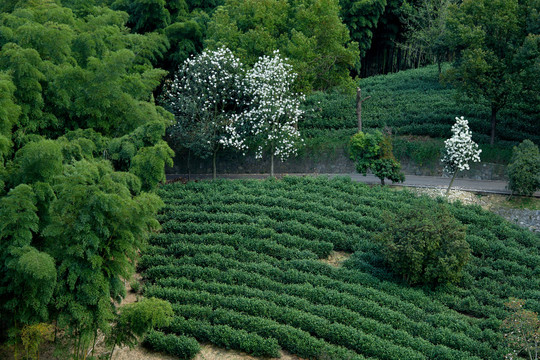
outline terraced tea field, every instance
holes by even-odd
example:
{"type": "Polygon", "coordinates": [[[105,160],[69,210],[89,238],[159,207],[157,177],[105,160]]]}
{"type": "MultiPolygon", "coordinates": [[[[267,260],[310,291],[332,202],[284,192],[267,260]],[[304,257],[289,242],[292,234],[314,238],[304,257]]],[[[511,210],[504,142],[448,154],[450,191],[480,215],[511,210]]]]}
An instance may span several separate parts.
{"type": "MultiPolygon", "coordinates": [[[[166,204],[160,216],[163,230],[152,237],[139,265],[147,282],[144,294],[168,300],[174,305],[175,317],[171,325],[162,330],[187,341],[186,337],[263,357],[276,357],[282,349],[306,359],[502,359],[505,353],[500,326],[507,313],[503,304],[512,296],[527,300],[527,308],[540,311],[540,238],[478,207],[450,204],[451,213],[467,226],[467,238],[473,254],[459,284],[433,287],[411,287],[387,270],[373,237],[381,230],[383,213],[405,207],[413,211],[418,201],[435,204],[436,200],[421,198],[406,191],[392,191],[378,187],[372,188],[346,179],[306,178],[289,177],[282,180],[191,182],[186,185],[178,183],[165,186],[158,192],[166,204]],[[341,267],[332,266],[322,261],[335,251],[354,253],[341,267]]],[[[160,333],[155,333],[151,341],[158,341],[160,333]]]]}

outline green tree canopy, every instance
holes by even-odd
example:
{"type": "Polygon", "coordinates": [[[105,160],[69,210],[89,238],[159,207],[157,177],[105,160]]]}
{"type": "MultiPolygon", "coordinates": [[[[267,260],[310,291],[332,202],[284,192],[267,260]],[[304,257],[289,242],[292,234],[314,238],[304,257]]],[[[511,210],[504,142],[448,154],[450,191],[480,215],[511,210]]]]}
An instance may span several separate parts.
{"type": "Polygon", "coordinates": [[[224,6],[218,8],[214,14],[208,28],[207,46],[214,49],[224,45],[232,50],[245,64],[252,65],[263,55],[271,56],[274,50],[278,49],[288,58],[298,76],[297,83],[300,88],[306,90],[324,90],[334,86],[347,84],[350,80],[349,71],[358,60],[358,44],[350,41],[348,30],[339,17],[339,3],[335,0],[227,0],[224,6]]]}
{"type": "Polygon", "coordinates": [[[485,102],[491,109],[491,145],[494,141],[498,112],[517,97],[523,95],[523,90],[531,87],[527,83],[531,79],[534,83],[534,77],[526,79],[521,75],[533,73],[539,75],[538,63],[540,56],[538,49],[538,27],[532,26],[530,20],[538,10],[538,2],[533,0],[526,1],[510,0],[466,0],[450,8],[448,23],[449,47],[457,53],[457,59],[452,69],[447,72],[446,77],[449,81],[456,85],[459,91],[476,100],[485,102]]]}
{"type": "Polygon", "coordinates": [[[470,248],[465,238],[465,227],[449,211],[442,203],[435,206],[428,206],[420,200],[411,207],[401,208],[394,214],[388,214],[385,220],[385,230],[381,232],[377,239],[383,246],[383,253],[388,263],[395,272],[401,275],[410,284],[443,284],[447,282],[455,282],[459,280],[462,269],[468,261],[470,254],[470,248]]]}
{"type": "Polygon", "coordinates": [[[58,285],[56,289],[56,305],[59,323],[78,332],[92,331],[96,328],[108,329],[108,322],[114,317],[110,299],[117,299],[125,294],[121,278],[129,278],[133,269],[133,260],[137,255],[137,251],[143,244],[145,232],[159,227],[154,215],[162,202],[157,196],[137,191],[140,185],[133,175],[126,173],[114,173],[111,165],[105,161],[92,161],[82,160],[66,166],[62,175],[54,186],[56,198],[51,205],[51,224],[44,229],[44,236],[51,252],[58,263],[58,285]],[[136,186],[130,188],[129,183],[136,186]]]}
{"type": "Polygon", "coordinates": [[[512,192],[521,195],[531,196],[536,191],[540,190],[540,152],[538,146],[529,140],[524,140],[520,145],[513,148],[511,161],[507,168],[507,171],[509,179],[508,187],[512,192]]]}
{"type": "Polygon", "coordinates": [[[20,120],[14,125],[15,139],[33,133],[54,137],[62,135],[65,130],[91,127],[107,136],[118,136],[134,130],[145,122],[158,121],[165,123],[169,120],[162,110],[150,103],[151,93],[160,83],[166,72],[151,67],[153,62],[163,56],[168,46],[165,36],[151,33],[146,36],[127,33],[125,26],[127,19],[126,13],[96,7],[89,9],[90,14],[83,18],[77,16],[69,9],[47,0],[37,1],[41,6],[30,5],[0,15],[0,28],[3,34],[0,38],[0,68],[8,74],[16,87],[14,94],[16,104],[21,107],[22,113],[20,120]]]}
{"type": "Polygon", "coordinates": [[[152,66],[168,52],[167,36],[156,32],[142,34],[130,33],[126,25],[130,15],[104,7],[106,0],[89,1],[84,4],[66,1],[72,8],[65,7],[52,0],[14,1],[1,5],[0,25],[0,270],[3,275],[0,283],[0,339],[15,333],[27,324],[52,321],[74,342],[73,353],[75,358],[84,355],[98,329],[106,333],[115,314],[113,301],[118,301],[125,293],[123,281],[131,275],[139,249],[143,247],[147,234],[158,227],[156,213],[161,204],[160,199],[151,192],[164,177],[165,164],[171,164],[173,152],[161,138],[174,116],[153,102],[153,93],[167,72],[152,66]]]}

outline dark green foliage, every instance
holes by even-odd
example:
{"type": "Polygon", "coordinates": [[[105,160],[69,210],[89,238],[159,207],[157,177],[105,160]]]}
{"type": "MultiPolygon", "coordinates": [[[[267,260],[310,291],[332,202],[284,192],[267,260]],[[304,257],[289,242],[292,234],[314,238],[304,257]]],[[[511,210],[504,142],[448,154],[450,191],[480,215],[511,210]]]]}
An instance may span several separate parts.
{"type": "Polygon", "coordinates": [[[39,219],[37,215],[36,196],[31,186],[22,184],[14,188],[4,197],[0,198],[0,260],[3,277],[0,281],[0,292],[2,296],[0,302],[0,311],[3,321],[2,326],[8,328],[20,323],[25,324],[47,320],[48,316],[48,305],[53,293],[57,277],[55,265],[53,258],[47,254],[39,251],[31,245],[34,234],[39,231],[39,219]]]}
{"type": "Polygon", "coordinates": [[[540,190],[540,152],[537,145],[529,140],[525,140],[518,146],[514,147],[511,161],[507,168],[507,171],[509,179],[508,187],[512,192],[520,195],[531,196],[535,191],[540,190]]]}
{"type": "Polygon", "coordinates": [[[107,339],[107,344],[113,346],[109,358],[111,360],[116,346],[128,346],[132,348],[138,343],[138,339],[154,328],[168,326],[174,313],[170,303],[161,299],[151,298],[144,299],[135,303],[126,305],[122,307],[117,317],[111,333],[107,339]]]}
{"type": "Polygon", "coordinates": [[[41,81],[45,80],[45,76],[41,70],[42,65],[42,61],[39,54],[36,50],[30,48],[24,49],[18,45],[13,43],[8,43],[2,46],[2,52],[0,55],[0,68],[7,71],[11,78],[16,88],[14,93],[17,105],[21,108],[21,117],[18,122],[14,124],[16,129],[28,127],[32,131],[36,131],[46,126],[42,121],[43,117],[42,111],[44,103],[42,95],[42,90],[41,81]]]}
{"type": "Polygon", "coordinates": [[[271,56],[273,51],[278,49],[288,58],[298,76],[297,87],[302,90],[324,90],[340,85],[350,85],[349,69],[358,61],[357,43],[350,41],[349,32],[339,17],[339,5],[337,0],[303,0],[299,1],[277,0],[251,1],[227,0],[223,7],[219,7],[213,15],[208,27],[207,46],[214,49],[224,45],[232,50],[245,64],[253,65],[261,55],[271,56]]]}
{"type": "Polygon", "coordinates": [[[388,264],[410,284],[444,284],[448,282],[456,282],[460,279],[462,270],[469,259],[470,253],[470,248],[465,238],[465,227],[451,215],[443,205],[433,206],[427,206],[419,202],[414,209],[400,210],[394,216],[390,215],[385,220],[386,228],[376,237],[383,247],[383,253],[388,264]]]}
{"type": "Polygon", "coordinates": [[[202,13],[196,15],[192,18],[182,22],[176,22],[165,28],[165,33],[171,45],[169,52],[167,55],[167,64],[164,66],[174,72],[191,54],[195,54],[201,52],[203,48],[203,36],[206,31],[206,24],[209,20],[208,14],[202,13]]]}
{"type": "Polygon", "coordinates": [[[16,314],[15,321],[27,324],[31,324],[37,321],[48,319],[48,304],[52,297],[57,281],[57,274],[54,259],[48,254],[39,251],[30,245],[25,247],[15,248],[10,252],[11,258],[6,263],[6,273],[9,284],[7,287],[8,294],[16,294],[13,298],[6,302],[5,306],[7,310],[16,314]]]}
{"type": "Polygon", "coordinates": [[[404,1],[400,9],[401,15],[401,19],[405,24],[405,35],[406,41],[404,45],[413,49],[413,53],[417,53],[421,56],[425,56],[429,59],[430,63],[437,63],[440,75],[441,67],[443,61],[448,58],[449,50],[447,27],[447,20],[450,6],[455,3],[455,0],[425,0],[427,1],[410,2],[404,1]]]}
{"type": "Polygon", "coordinates": [[[507,313],[503,305],[509,295],[525,297],[536,312],[540,307],[536,290],[540,281],[535,275],[540,264],[538,237],[478,208],[448,204],[446,214],[440,215],[437,201],[418,198],[407,191],[390,191],[380,187],[372,188],[343,179],[286,177],[282,180],[194,182],[168,185],[158,190],[166,205],[159,217],[163,224],[162,233],[153,235],[139,265],[146,279],[145,296],[153,296],[171,301],[176,317],[165,332],[247,352],[254,355],[272,356],[280,348],[305,358],[360,359],[366,358],[497,359],[503,357],[501,324],[507,313]],[[425,288],[411,287],[399,279],[388,269],[375,238],[383,229],[385,213],[411,213],[420,208],[419,201],[434,213],[425,216],[440,219],[445,226],[452,223],[450,214],[468,226],[467,238],[471,251],[469,263],[462,269],[462,279],[457,283],[425,288]],[[342,267],[332,267],[316,259],[326,257],[332,249],[356,253],[342,267]]]}
{"type": "Polygon", "coordinates": [[[399,163],[395,158],[392,151],[391,135],[383,135],[379,130],[371,133],[367,133],[359,132],[351,138],[349,145],[351,159],[355,161],[357,171],[365,176],[368,170],[372,171],[374,175],[378,177],[384,186],[384,179],[387,178],[394,182],[403,182],[406,178],[401,171],[401,167],[399,163]]]}
{"type": "Polygon", "coordinates": [[[9,242],[6,241],[5,245],[9,244],[3,251],[7,250],[8,246],[23,247],[30,244],[32,240],[32,233],[38,231],[38,223],[39,219],[37,215],[36,198],[31,186],[22,184],[10,190],[8,194],[0,199],[2,204],[1,211],[1,229],[0,236],[5,239],[10,238],[9,242]]]}
{"type": "Polygon", "coordinates": [[[343,21],[349,29],[351,36],[351,38],[359,44],[360,56],[364,57],[368,49],[370,49],[374,31],[377,27],[380,18],[384,11],[387,4],[386,0],[340,0],[341,10],[343,21]]]}
{"type": "MultiPolygon", "coordinates": [[[[419,69],[402,71],[398,73],[361,79],[359,83],[363,95],[372,96],[362,106],[362,116],[364,127],[368,129],[390,127],[396,135],[429,136],[433,138],[449,138],[454,119],[447,114],[463,114],[469,121],[469,125],[473,133],[473,139],[480,144],[489,143],[490,127],[487,121],[491,114],[490,108],[482,103],[474,103],[471,99],[463,98],[456,100],[456,91],[439,83],[437,66],[430,66],[419,69]]],[[[300,122],[300,131],[308,137],[315,137],[325,142],[327,138],[339,135],[342,143],[356,132],[357,126],[355,95],[335,91],[327,93],[315,93],[307,97],[305,121],[300,122]]],[[[540,124],[537,120],[540,112],[536,106],[529,105],[528,101],[531,97],[527,96],[514,101],[505,108],[501,110],[497,125],[500,146],[511,148],[506,141],[519,142],[526,138],[536,143],[540,143],[540,124]]]]}
{"type": "MultiPolygon", "coordinates": [[[[460,92],[471,97],[476,101],[482,101],[490,108],[491,136],[491,144],[494,143],[498,112],[515,101],[529,101],[522,96],[530,92],[529,82],[535,83],[539,73],[537,63],[540,57],[537,44],[540,34],[529,32],[527,21],[522,21],[538,11],[537,4],[515,0],[484,0],[472,1],[468,0],[457,4],[450,8],[448,23],[448,47],[457,54],[455,64],[445,75],[448,81],[452,82],[460,92]],[[530,75],[526,79],[522,77],[523,73],[530,75]],[[519,56],[520,53],[527,53],[527,56],[519,56]]],[[[535,108],[534,99],[530,104],[535,108]]]]}
{"type": "MultiPolygon", "coordinates": [[[[106,335],[115,316],[114,303],[126,294],[122,279],[129,278],[139,251],[144,245],[147,235],[159,226],[154,216],[161,203],[157,196],[143,191],[152,191],[164,177],[165,164],[171,164],[172,151],[162,140],[166,126],[171,123],[172,115],[154,103],[152,94],[167,72],[152,67],[167,53],[168,41],[164,33],[130,34],[125,27],[129,14],[109,9],[105,0],[83,2],[65,1],[71,8],[64,7],[58,1],[38,0],[3,4],[0,19],[0,252],[0,339],[18,334],[24,325],[52,321],[65,336],[73,358],[86,358],[98,330],[106,335]]],[[[169,2],[171,14],[181,12],[181,4],[169,2]]]]}
{"type": "Polygon", "coordinates": [[[148,335],[145,337],[144,344],[154,350],[168,353],[179,357],[179,359],[184,359],[188,360],[193,358],[200,350],[199,343],[191,337],[181,336],[179,337],[171,334],[167,335],[158,331],[150,331],[148,335]]]}
{"type": "MultiPolygon", "coordinates": [[[[4,161],[9,152],[11,145],[11,132],[12,128],[16,123],[19,117],[21,111],[20,107],[15,102],[14,94],[16,89],[16,87],[11,80],[10,76],[4,73],[0,73],[0,179],[2,178],[1,172],[4,166],[4,161]]],[[[0,180],[0,194],[4,184],[0,180]]]]}
{"type": "Polygon", "coordinates": [[[47,6],[34,6],[31,2],[10,13],[1,13],[0,26],[11,34],[1,46],[0,68],[10,75],[16,88],[14,94],[16,102],[21,108],[21,117],[14,127],[16,141],[24,135],[37,133],[55,137],[61,136],[66,130],[91,127],[107,136],[121,136],[148,122],[157,121],[165,124],[168,120],[162,109],[149,102],[151,93],[159,84],[166,72],[151,67],[152,60],[164,53],[163,40],[156,34],[138,35],[126,33],[124,26],[126,19],[125,13],[92,6],[87,17],[78,17],[71,10],[49,1],[47,6]]]}
{"type": "Polygon", "coordinates": [[[165,174],[164,170],[166,166],[172,167],[174,153],[164,141],[152,147],[141,148],[133,158],[131,164],[130,172],[134,174],[140,178],[142,183],[142,190],[147,191],[156,188],[157,184],[161,182],[165,183],[165,174]]]}
{"type": "Polygon", "coordinates": [[[176,317],[170,327],[175,332],[194,336],[198,341],[210,342],[220,347],[227,349],[238,349],[254,356],[275,357],[279,356],[280,347],[277,340],[273,338],[268,339],[261,336],[254,332],[249,332],[241,329],[239,330],[226,325],[211,325],[208,321],[195,319],[186,320],[180,317],[176,317]]]}
{"type": "Polygon", "coordinates": [[[40,140],[42,141],[28,143],[17,152],[14,161],[15,170],[13,175],[14,179],[14,183],[24,183],[31,184],[37,182],[47,182],[51,181],[53,177],[59,175],[63,169],[63,157],[61,145],[57,142],[52,140],[40,140]]]}
{"type": "Polygon", "coordinates": [[[59,312],[58,322],[63,326],[69,326],[80,331],[87,331],[97,328],[107,329],[113,315],[109,298],[118,299],[125,294],[119,277],[128,278],[132,270],[131,260],[137,257],[137,249],[143,245],[145,232],[159,226],[153,216],[160,205],[160,200],[154,195],[143,193],[134,197],[121,177],[115,176],[110,163],[104,162],[81,160],[65,167],[63,176],[59,178],[54,188],[57,197],[51,205],[51,224],[43,231],[58,264],[57,308],[59,312]],[[74,287],[76,281],[79,285],[74,287]]]}
{"type": "MultiPolygon", "coordinates": [[[[166,6],[166,0],[133,0],[129,1],[125,0],[117,0],[112,3],[111,7],[115,10],[119,10],[126,11],[130,16],[127,24],[135,32],[144,33],[154,31],[158,29],[162,29],[169,25],[171,20],[170,14],[166,6]]],[[[173,3],[179,1],[170,1],[173,3]]]]}

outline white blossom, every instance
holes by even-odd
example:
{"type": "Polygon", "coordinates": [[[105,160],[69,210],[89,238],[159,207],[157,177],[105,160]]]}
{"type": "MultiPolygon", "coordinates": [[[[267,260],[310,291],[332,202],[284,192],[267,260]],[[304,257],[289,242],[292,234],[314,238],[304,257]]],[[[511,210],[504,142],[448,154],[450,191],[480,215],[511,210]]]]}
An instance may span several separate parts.
{"type": "Polygon", "coordinates": [[[229,133],[228,139],[221,142],[225,145],[244,150],[248,141],[255,152],[256,159],[262,158],[263,152],[268,151],[283,161],[290,156],[296,154],[298,144],[301,140],[297,125],[304,112],[299,107],[303,96],[293,92],[292,88],[296,75],[292,70],[292,66],[283,61],[279,54],[279,51],[275,51],[272,57],[264,56],[259,59],[252,69],[247,72],[243,84],[244,97],[248,99],[245,105],[245,110],[232,118],[229,122],[236,125],[226,128],[229,133]]]}
{"type": "Polygon", "coordinates": [[[450,174],[454,174],[458,171],[469,170],[469,161],[480,162],[480,154],[482,150],[478,149],[478,145],[472,140],[472,133],[469,128],[467,120],[463,116],[460,118],[456,117],[456,123],[453,125],[451,130],[454,135],[445,141],[445,154],[441,160],[444,164],[444,171],[450,174]]]}
{"type": "Polygon", "coordinates": [[[241,84],[244,76],[242,62],[228,49],[223,47],[216,50],[206,50],[198,55],[189,57],[178,70],[163,97],[166,104],[176,117],[177,121],[169,131],[185,141],[186,135],[192,133],[195,141],[199,140],[213,149],[221,143],[243,149],[241,139],[229,137],[234,115],[240,108],[240,99],[242,95],[241,84]]]}

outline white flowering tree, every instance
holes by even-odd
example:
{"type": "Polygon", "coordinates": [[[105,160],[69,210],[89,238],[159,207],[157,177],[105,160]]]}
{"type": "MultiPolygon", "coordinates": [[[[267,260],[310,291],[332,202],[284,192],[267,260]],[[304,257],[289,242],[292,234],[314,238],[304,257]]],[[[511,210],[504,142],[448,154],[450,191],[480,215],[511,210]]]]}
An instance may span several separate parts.
{"type": "MultiPolygon", "coordinates": [[[[216,161],[217,155],[223,143],[235,142],[227,138],[231,132],[226,130],[230,125],[230,121],[235,118],[235,114],[239,111],[242,94],[241,87],[243,76],[243,67],[239,59],[227,48],[220,48],[216,50],[207,50],[196,56],[192,56],[186,60],[175,75],[173,80],[168,86],[163,96],[163,101],[168,109],[175,115],[176,123],[168,130],[172,140],[177,142],[188,150],[188,169],[189,167],[189,156],[192,152],[196,155],[203,158],[212,155],[213,177],[216,178],[216,161]]],[[[236,148],[243,148],[240,144],[236,148]]]]}
{"type": "Polygon", "coordinates": [[[272,57],[262,56],[246,74],[243,87],[244,95],[247,100],[245,110],[232,118],[228,128],[229,136],[221,139],[223,145],[234,147],[243,150],[249,148],[255,151],[256,158],[262,158],[264,152],[269,154],[271,162],[270,174],[274,177],[274,161],[276,157],[283,161],[292,155],[296,155],[298,144],[302,142],[298,128],[298,123],[303,113],[300,107],[303,96],[294,92],[292,88],[296,75],[292,70],[292,66],[288,64],[281,58],[279,51],[275,51],[272,57]]]}
{"type": "Polygon", "coordinates": [[[452,176],[446,195],[448,195],[454,180],[459,171],[469,170],[469,161],[480,162],[480,154],[482,150],[478,148],[478,145],[472,139],[472,133],[469,128],[468,121],[462,116],[461,118],[456,117],[456,123],[453,125],[451,130],[453,134],[450,138],[445,141],[445,149],[443,158],[441,160],[444,165],[444,171],[452,176]]]}

